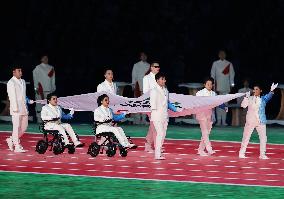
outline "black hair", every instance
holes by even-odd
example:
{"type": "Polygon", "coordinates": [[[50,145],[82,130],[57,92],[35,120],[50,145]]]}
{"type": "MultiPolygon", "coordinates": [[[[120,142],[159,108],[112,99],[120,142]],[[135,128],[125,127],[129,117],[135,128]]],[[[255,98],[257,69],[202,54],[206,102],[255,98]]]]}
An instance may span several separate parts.
{"type": "Polygon", "coordinates": [[[15,65],[11,67],[12,71],[15,71],[17,69],[21,69],[23,68],[19,65],[15,65]]]}
{"type": "Polygon", "coordinates": [[[252,86],[254,87],[258,87],[261,91],[262,89],[262,88],[261,84],[257,83],[252,86]]]}
{"type": "Polygon", "coordinates": [[[47,104],[49,104],[49,102],[53,96],[54,96],[58,97],[56,93],[54,92],[50,93],[47,95],[47,104]]]}
{"type": "Polygon", "coordinates": [[[108,70],[111,70],[112,72],[114,71],[110,68],[105,68],[104,71],[104,76],[108,70]]]}
{"type": "Polygon", "coordinates": [[[166,77],[164,73],[160,72],[158,72],[155,76],[155,80],[157,81],[159,79],[163,77],[165,78],[166,77]]]}
{"type": "Polygon", "coordinates": [[[101,106],[102,102],[100,102],[104,100],[103,99],[107,97],[108,98],[109,98],[108,95],[104,94],[102,95],[100,95],[97,100],[98,107],[101,106]]]}
{"type": "Polygon", "coordinates": [[[213,85],[214,83],[214,78],[210,77],[205,77],[207,78],[204,78],[203,82],[205,85],[207,81],[211,81],[213,85]]]}

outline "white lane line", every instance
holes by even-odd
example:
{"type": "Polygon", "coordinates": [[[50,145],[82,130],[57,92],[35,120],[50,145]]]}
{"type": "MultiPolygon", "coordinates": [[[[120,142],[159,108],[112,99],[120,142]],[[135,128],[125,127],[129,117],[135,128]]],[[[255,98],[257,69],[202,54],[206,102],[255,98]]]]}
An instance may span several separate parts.
{"type": "Polygon", "coordinates": [[[127,168],[131,166],[126,165],[123,165],[119,167],[127,168]]]}
{"type": "Polygon", "coordinates": [[[223,178],[226,180],[238,180],[240,178],[223,178]]]}
{"type": "Polygon", "coordinates": [[[102,172],[106,173],[110,173],[115,171],[107,170],[102,172]]]}
{"type": "Polygon", "coordinates": [[[14,159],[3,159],[5,160],[12,161],[14,159]]]}
{"type": "Polygon", "coordinates": [[[181,156],[186,156],[190,154],[177,154],[181,156]]]}
{"type": "Polygon", "coordinates": [[[243,174],[250,175],[256,175],[258,173],[245,173],[243,174]]]}
{"type": "Polygon", "coordinates": [[[190,170],[188,171],[196,172],[203,171],[201,170],[190,170]]]}
{"type": "Polygon", "coordinates": [[[140,169],[144,169],[149,167],[145,167],[141,166],[136,168],[140,169]]]}
{"type": "Polygon", "coordinates": [[[123,159],[119,159],[116,161],[120,162],[124,162],[128,160],[123,159]]]}
{"type": "Polygon", "coordinates": [[[67,164],[74,165],[78,164],[79,163],[71,162],[67,164]]]}
{"type": "Polygon", "coordinates": [[[23,168],[28,167],[23,165],[19,165],[15,167],[19,168],[23,168]]]}
{"type": "Polygon", "coordinates": [[[51,162],[55,164],[60,164],[64,162],[51,162]]]}
{"type": "Polygon", "coordinates": [[[17,154],[15,154],[8,154],[6,155],[13,156],[17,154]]]}
{"type": "Polygon", "coordinates": [[[31,168],[38,169],[42,169],[44,167],[33,167],[31,168]]]}
{"type": "Polygon", "coordinates": [[[116,173],[123,174],[127,174],[131,172],[125,172],[127,171],[123,172],[118,172],[116,173]]]}
{"type": "Polygon", "coordinates": [[[261,170],[270,170],[272,168],[258,168],[261,170]]]}
{"type": "Polygon", "coordinates": [[[37,162],[43,163],[46,163],[48,161],[42,160],[37,162]]]}
{"type": "Polygon", "coordinates": [[[258,179],[245,179],[243,180],[250,181],[254,181],[258,179]]]}
{"type": "Polygon", "coordinates": [[[111,167],[115,165],[113,165],[104,165],[107,167],[111,167]]]}
{"type": "Polygon", "coordinates": [[[87,163],[89,164],[84,164],[87,166],[94,166],[96,164],[87,163]]]}
{"type": "Polygon", "coordinates": [[[249,162],[247,163],[254,164],[259,162],[254,162],[256,161],[252,162],[249,162]]]}
{"type": "Polygon", "coordinates": [[[211,167],[215,167],[219,165],[206,165],[204,166],[211,167]]]}
{"type": "Polygon", "coordinates": [[[146,161],[139,160],[134,162],[141,163],[146,161]]]}
{"type": "Polygon", "coordinates": [[[238,161],[231,160],[233,161],[229,161],[229,162],[234,163],[238,161]]]}
{"type": "Polygon", "coordinates": [[[184,177],[188,175],[178,174],[177,175],[173,175],[171,176],[178,177],[184,177]]]}
{"type": "Polygon", "coordinates": [[[274,165],[280,164],[276,162],[271,162],[273,163],[268,163],[274,165]]]}
{"type": "Polygon", "coordinates": [[[271,174],[266,174],[264,175],[273,176],[277,176],[281,174],[277,174],[273,173],[271,174]]]}
{"type": "Polygon", "coordinates": [[[93,172],[97,172],[99,170],[87,170],[85,171],[93,172]]]}
{"type": "Polygon", "coordinates": [[[216,160],[213,161],[218,162],[222,161],[223,160],[216,159],[216,160]]]}
{"type": "Polygon", "coordinates": [[[50,168],[53,170],[61,170],[63,168],[50,168]]]}
{"type": "Polygon", "coordinates": [[[180,171],[183,171],[185,169],[177,168],[172,170],[180,171]]]}
{"type": "Polygon", "coordinates": [[[7,165],[0,165],[0,167],[5,167],[9,165],[7,165]]]}
{"type": "Polygon", "coordinates": [[[226,173],[233,174],[239,174],[241,172],[228,172],[226,173]]]}
{"type": "Polygon", "coordinates": [[[136,173],[134,174],[141,175],[147,175],[149,173],[136,173]]]}
{"type": "Polygon", "coordinates": [[[250,169],[254,167],[250,167],[248,166],[246,167],[240,167],[244,169],[250,169]]]}
{"type": "Polygon", "coordinates": [[[176,165],[181,163],[173,162],[171,163],[167,163],[169,164],[176,165]]]}
{"type": "Polygon", "coordinates": [[[212,176],[214,177],[208,177],[206,178],[213,179],[218,179],[222,177],[219,177],[215,176],[217,177],[212,176]]]}
{"type": "Polygon", "coordinates": [[[155,174],[153,175],[163,176],[168,175],[170,174],[160,173],[159,174],[155,174]]]}
{"type": "Polygon", "coordinates": [[[215,171],[211,170],[213,171],[206,171],[209,173],[217,173],[221,171],[215,171]]]}
{"type": "Polygon", "coordinates": [[[190,176],[193,178],[204,178],[204,176],[190,176]]]}
{"type": "Polygon", "coordinates": [[[278,182],[280,180],[265,180],[263,181],[270,182],[278,182]]]}
{"type": "Polygon", "coordinates": [[[227,165],[223,167],[229,168],[233,168],[237,166],[229,165],[227,165]]]}
{"type": "Polygon", "coordinates": [[[72,168],[67,170],[73,171],[77,171],[81,169],[72,168]]]}
{"type": "Polygon", "coordinates": [[[178,150],[183,150],[185,148],[175,148],[178,150]]]}
{"type": "Polygon", "coordinates": [[[20,160],[23,162],[29,162],[31,160],[20,160]]]}
{"type": "Polygon", "coordinates": [[[154,168],[157,170],[164,170],[166,168],[154,168]]]}

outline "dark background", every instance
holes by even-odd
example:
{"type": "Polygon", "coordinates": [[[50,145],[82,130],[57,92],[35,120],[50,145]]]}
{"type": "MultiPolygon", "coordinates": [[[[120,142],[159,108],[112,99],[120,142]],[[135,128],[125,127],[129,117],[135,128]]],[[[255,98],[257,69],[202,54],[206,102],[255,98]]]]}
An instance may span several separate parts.
{"type": "MultiPolygon", "coordinates": [[[[131,81],[131,71],[134,63],[138,61],[139,51],[145,51],[148,55],[149,60],[159,60],[162,70],[168,74],[168,85],[170,92],[185,92],[177,87],[178,82],[201,82],[204,77],[209,75],[212,64],[217,58],[218,49],[227,49],[227,59],[233,63],[236,74],[236,86],[235,91],[242,86],[241,82],[243,78],[249,77],[252,83],[257,82],[265,85],[264,90],[267,91],[273,81],[283,83],[284,21],[284,0],[259,0],[255,1],[229,0],[160,0],[156,1],[116,0],[112,1],[78,0],[58,0],[52,1],[26,0],[24,1],[7,1],[1,8],[2,21],[1,26],[0,80],[8,80],[11,76],[10,67],[14,64],[22,65],[25,81],[32,81],[32,69],[39,64],[40,56],[44,53],[49,54],[49,63],[55,67],[57,91],[60,96],[79,94],[96,91],[96,87],[103,79],[103,68],[108,67],[113,68],[116,81],[131,81]]],[[[268,106],[269,117],[275,117],[280,105],[280,92],[276,91],[276,95],[268,106]]],[[[6,93],[4,84],[1,88],[1,98],[5,98],[6,93]]],[[[27,94],[33,96],[32,86],[27,94]]]]}

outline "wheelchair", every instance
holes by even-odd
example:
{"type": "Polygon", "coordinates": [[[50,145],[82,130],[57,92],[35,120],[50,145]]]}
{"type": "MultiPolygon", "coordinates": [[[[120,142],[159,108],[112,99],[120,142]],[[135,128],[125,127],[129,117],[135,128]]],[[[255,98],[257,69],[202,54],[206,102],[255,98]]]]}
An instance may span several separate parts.
{"type": "MultiPolygon", "coordinates": [[[[103,154],[104,149],[108,157],[112,157],[115,156],[118,147],[121,158],[122,157],[126,157],[128,153],[128,148],[123,147],[119,142],[114,133],[110,132],[103,132],[99,134],[96,134],[96,129],[98,125],[95,121],[94,124],[92,126],[93,132],[95,136],[95,141],[90,144],[87,154],[89,154],[93,157],[96,157],[99,153],[102,154],[103,154]],[[105,138],[104,142],[103,143],[99,145],[97,141],[103,138],[105,138]]],[[[134,144],[133,143],[131,139],[130,136],[126,136],[130,144],[134,144]]],[[[136,146],[131,149],[133,149],[137,148],[137,146],[136,146]]]]}
{"type": "MultiPolygon", "coordinates": [[[[69,145],[65,146],[64,142],[62,137],[57,130],[48,130],[44,129],[44,127],[45,123],[41,123],[39,126],[39,130],[42,134],[43,132],[43,139],[38,141],[36,147],[35,151],[39,153],[40,154],[44,154],[47,150],[49,146],[50,148],[49,152],[50,151],[54,151],[52,152],[56,155],[58,155],[64,152],[65,148],[67,148],[69,154],[74,154],[75,152],[75,147],[73,143],[69,145]],[[48,134],[52,135],[52,139],[49,140],[48,138],[48,134]]],[[[76,135],[78,139],[78,135],[76,133],[76,135]]]]}

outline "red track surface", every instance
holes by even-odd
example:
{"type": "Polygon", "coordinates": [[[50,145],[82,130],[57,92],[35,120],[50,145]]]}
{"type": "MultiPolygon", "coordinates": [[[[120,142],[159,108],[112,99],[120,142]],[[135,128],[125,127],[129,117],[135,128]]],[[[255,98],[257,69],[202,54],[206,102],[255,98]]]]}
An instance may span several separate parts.
{"type": "MultiPolygon", "coordinates": [[[[267,155],[271,158],[268,160],[258,160],[259,145],[253,144],[249,145],[247,156],[250,158],[246,159],[239,159],[238,156],[239,143],[225,142],[213,142],[213,146],[217,153],[210,157],[201,157],[196,155],[197,141],[187,140],[166,140],[165,145],[167,159],[162,161],[157,161],[153,159],[153,154],[144,152],[144,147],[140,147],[136,150],[129,151],[127,158],[123,158],[118,154],[114,157],[110,158],[101,153],[98,157],[94,158],[86,154],[88,146],[92,141],[93,137],[89,136],[81,137],[81,140],[88,145],[81,149],[77,149],[75,153],[71,155],[65,152],[60,155],[55,155],[49,151],[42,155],[38,154],[34,151],[37,141],[43,137],[39,134],[25,134],[22,139],[22,143],[25,149],[30,150],[26,153],[16,153],[9,151],[5,139],[9,133],[0,133],[0,171],[7,171],[30,172],[61,174],[126,178],[165,180],[196,182],[220,183],[250,185],[284,186],[284,145],[267,145],[267,155]]],[[[140,146],[143,146],[143,139],[134,139],[134,142],[140,146]]]]}

